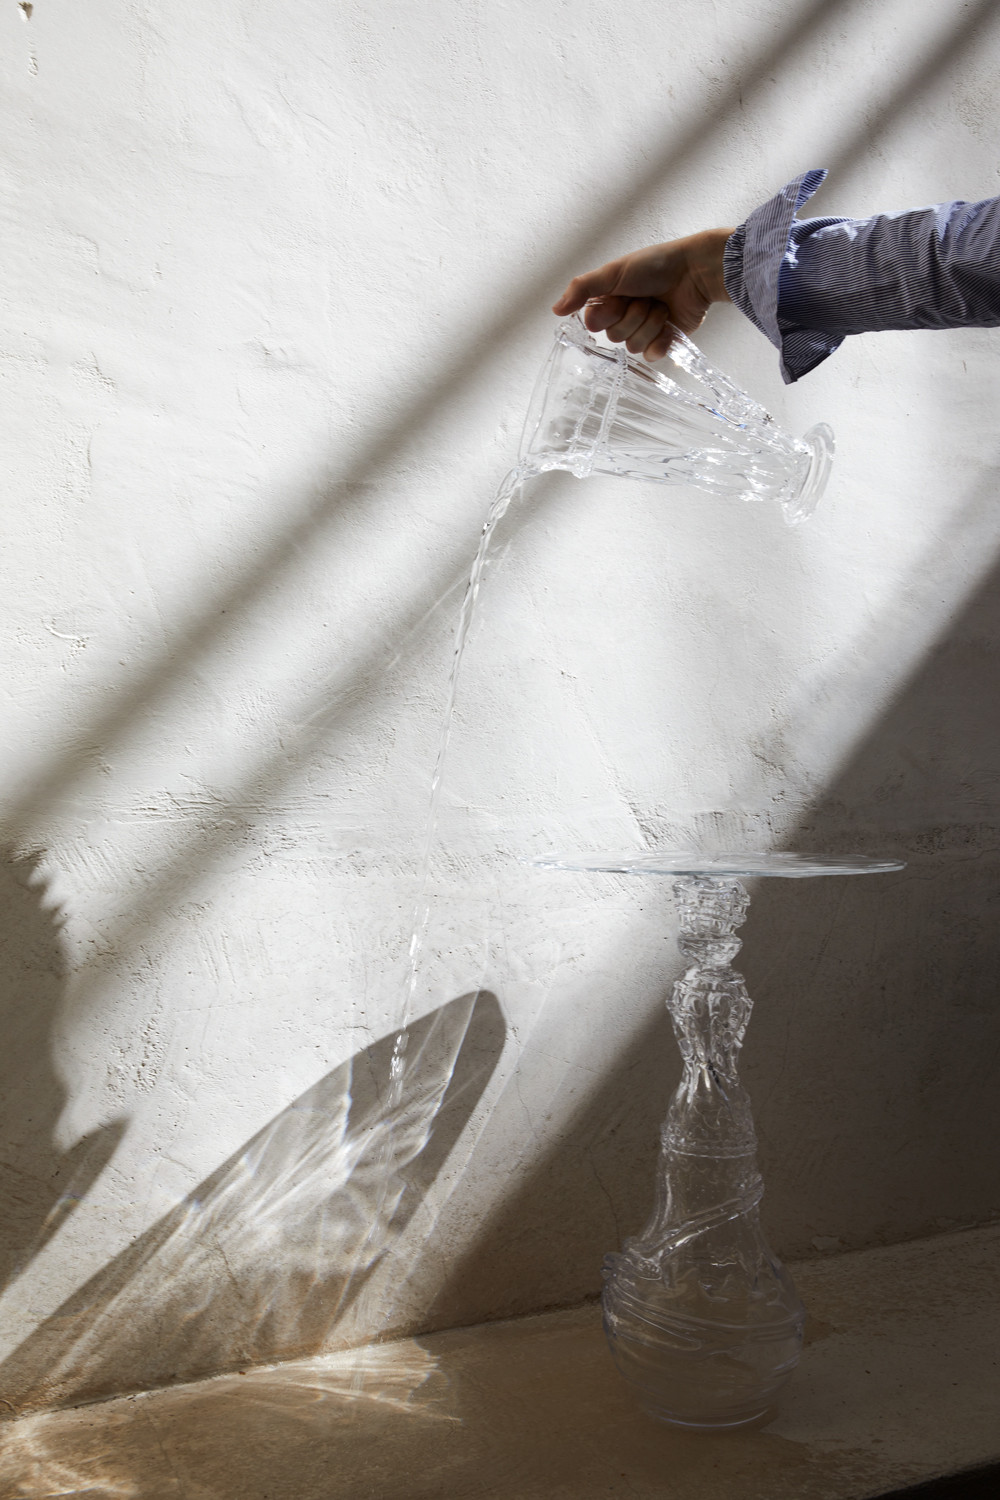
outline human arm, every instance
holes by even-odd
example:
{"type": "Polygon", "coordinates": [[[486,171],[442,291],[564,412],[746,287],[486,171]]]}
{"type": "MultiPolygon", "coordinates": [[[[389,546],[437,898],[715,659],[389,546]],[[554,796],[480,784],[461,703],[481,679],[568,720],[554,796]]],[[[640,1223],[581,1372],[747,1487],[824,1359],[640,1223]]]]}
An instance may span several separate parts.
{"type": "Polygon", "coordinates": [[[634,253],[574,281],[553,310],[563,314],[577,309],[591,295],[603,299],[585,310],[587,326],[619,341],[628,334],[627,347],[652,359],[662,358],[670,344],[664,325],[668,318],[688,333],[698,326],[712,301],[731,300],[780,351],[782,375],[788,384],[812,370],[851,334],[877,330],[1000,326],[1000,198],[969,202],[963,200],[863,219],[825,218],[797,220],[797,212],[824,181],[825,171],[813,170],[794,179],[732,231],[715,230],[634,253]],[[631,310],[633,302],[650,298],[654,307],[641,312],[631,310]],[[698,294],[682,306],[675,286],[698,294]]]}
{"type": "Polygon", "coordinates": [[[952,202],[861,219],[836,218],[796,219],[796,212],[826,178],[824,170],[803,173],[750,215],[726,243],[724,275],[731,299],[779,349],[783,379],[789,384],[816,367],[851,334],[887,330],[1000,326],[1000,199],[952,202]]]}

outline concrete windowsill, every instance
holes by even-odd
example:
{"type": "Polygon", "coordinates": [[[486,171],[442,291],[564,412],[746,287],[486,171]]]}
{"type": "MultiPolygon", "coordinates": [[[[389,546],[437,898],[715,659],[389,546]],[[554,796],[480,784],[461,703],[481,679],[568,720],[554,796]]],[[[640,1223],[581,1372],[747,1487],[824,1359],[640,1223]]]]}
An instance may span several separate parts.
{"type": "Polygon", "coordinates": [[[808,1263],[794,1269],[810,1314],[805,1355],[777,1418],[768,1427],[712,1437],[660,1426],[635,1409],[605,1350],[597,1306],[430,1335],[21,1419],[7,1424],[0,1442],[0,1494],[22,1500],[60,1494],[169,1500],[452,1500],[493,1495],[508,1500],[590,1500],[618,1495],[676,1500],[857,1500],[1000,1458],[1000,1225],[808,1263]]]}

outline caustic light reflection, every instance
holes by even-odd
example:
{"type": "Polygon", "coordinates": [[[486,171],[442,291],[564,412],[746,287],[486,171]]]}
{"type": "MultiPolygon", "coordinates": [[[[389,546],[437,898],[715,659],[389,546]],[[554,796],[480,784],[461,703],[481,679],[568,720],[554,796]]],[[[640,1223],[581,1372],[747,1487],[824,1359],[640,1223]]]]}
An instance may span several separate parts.
{"type": "Polygon", "coordinates": [[[371,1277],[428,1191],[478,1100],[501,1052],[505,1030],[495,996],[482,993],[453,1000],[412,1025],[402,1091],[388,1105],[392,1037],[383,1039],[336,1069],[289,1106],[171,1213],[74,1295],[0,1366],[0,1389],[15,1410],[143,1389],[218,1372],[309,1356],[333,1343],[360,1343],[385,1329],[385,1310],[367,1290],[371,1277]]]}
{"type": "Polygon", "coordinates": [[[275,1446],[293,1462],[302,1442],[335,1449],[351,1427],[351,1414],[361,1402],[393,1419],[401,1417],[455,1423],[441,1401],[447,1389],[433,1356],[412,1339],[338,1353],[273,1368],[264,1368],[98,1406],[30,1416],[8,1425],[0,1441],[0,1494],[12,1500],[48,1500],[60,1494],[100,1500],[178,1493],[178,1472],[189,1473],[192,1461],[210,1475],[228,1470],[233,1487],[226,1486],[225,1495],[240,1493],[240,1475],[232,1473],[234,1453],[255,1464],[254,1450],[273,1459],[275,1446]]]}

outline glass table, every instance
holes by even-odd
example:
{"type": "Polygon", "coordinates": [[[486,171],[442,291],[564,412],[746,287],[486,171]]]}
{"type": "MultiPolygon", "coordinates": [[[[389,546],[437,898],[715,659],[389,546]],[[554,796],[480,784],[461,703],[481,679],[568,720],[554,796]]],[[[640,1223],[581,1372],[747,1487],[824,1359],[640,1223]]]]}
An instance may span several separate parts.
{"type": "Polygon", "coordinates": [[[762,877],[798,878],[886,873],[904,868],[899,860],[816,856],[792,853],[716,853],[651,850],[620,855],[554,854],[531,859],[530,864],[553,870],[670,877],[680,919],[679,947],[691,966],[674,984],[668,1007],[683,1061],[683,1073],[663,1125],[654,1210],[644,1230],[604,1261],[604,1327],[617,1366],[647,1411],[661,1420],[693,1428],[730,1428],[765,1419],[796,1366],[801,1348],[804,1310],[788,1273],[766,1243],[758,1218],[763,1186],[756,1160],[756,1140],[749,1099],[739,1080],[736,1062],[753,1006],[743,978],[731,965],[742,944],[734,931],[745,919],[750,899],[742,881],[762,877]]]}

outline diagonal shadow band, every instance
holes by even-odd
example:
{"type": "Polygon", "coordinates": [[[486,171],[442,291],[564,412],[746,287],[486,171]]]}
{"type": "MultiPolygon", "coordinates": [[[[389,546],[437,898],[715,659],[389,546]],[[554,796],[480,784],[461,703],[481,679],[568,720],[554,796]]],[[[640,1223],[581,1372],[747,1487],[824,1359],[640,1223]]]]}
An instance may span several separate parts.
{"type": "MultiPolygon", "coordinates": [[[[167,902],[184,887],[197,863],[210,860],[247,820],[246,809],[277,793],[343,714],[355,709],[390,650],[358,652],[347,675],[336,674],[333,701],[326,706],[317,698],[304,706],[299,720],[307,727],[294,754],[277,756],[226,797],[213,804],[213,829],[198,829],[169,865],[156,876],[130,912],[122,915],[105,939],[104,948],[118,947],[156,918],[167,902]]],[[[369,488],[375,470],[435,408],[458,392],[475,366],[488,358],[477,341],[460,356],[457,366],[435,386],[398,423],[375,436],[366,454],[326,500],[319,500],[220,602],[227,621],[249,606],[256,592],[292,564],[299,550],[325,526],[339,519],[344,525],[369,488]],[[341,512],[334,505],[338,497],[347,501],[341,512]]],[[[948,34],[901,79],[878,112],[856,131],[833,160],[835,169],[844,170],[918,98],[940,72],[952,66],[982,38],[983,26],[1000,17],[998,0],[981,0],[967,9],[948,34]]],[[[104,718],[80,732],[78,740],[92,750],[112,740],[218,636],[220,612],[214,608],[182,634],[152,673],[124,693],[104,718]]],[[[720,103],[711,130],[770,77],[770,72],[808,42],[827,17],[842,6],[826,2],[803,10],[772,50],[736,79],[720,103]]],[[[634,187],[620,197],[594,227],[590,240],[579,241],[569,253],[578,260],[630,203],[660,185],[703,142],[705,126],[691,124],[672,145],[664,149],[634,187]]],[[[12,843],[29,836],[33,818],[75,778],[75,757],[72,753],[54,763],[6,809],[3,822],[12,843]]],[[[501,345],[534,310],[542,286],[557,268],[549,267],[491,329],[484,346],[501,345]]],[[[447,565],[421,593],[399,623],[402,631],[412,631],[426,611],[427,598],[450,591],[461,579],[461,566],[450,578],[447,565]]]]}
{"type": "Polygon", "coordinates": [[[487,1085],[503,1048],[506,1027],[495,995],[481,991],[452,1000],[412,1025],[400,1102],[388,1108],[394,1038],[388,1035],[337,1068],[294,1101],[166,1216],[81,1288],[0,1365],[0,1385],[8,1412],[80,1402],[299,1356],[377,1336],[381,1329],[381,1310],[364,1302],[368,1281],[428,1193],[487,1085]]]}
{"type": "MultiPolygon", "coordinates": [[[[490,297],[503,308],[447,359],[444,373],[388,422],[373,430],[363,451],[346,472],[304,503],[297,517],[284,527],[235,581],[185,623],[138,677],[118,688],[108,708],[74,731],[67,744],[10,797],[2,821],[14,842],[30,835],[32,823],[78,776],[82,749],[109,748],[215,644],[221,642],[259,595],[292,573],[300,553],[313,548],[324,531],[350,528],[375,479],[405,448],[407,441],[466,388],[476,370],[497,357],[544,301],[550,301],[568,272],[585,264],[608,231],[636,204],[665,183],[733,115],[744,109],[758,90],[769,86],[773,71],[789,63],[844,7],[844,0],[815,0],[792,16],[775,40],[732,80],[717,101],[709,123],[697,114],[650,151],[651,162],[591,220],[589,227],[525,281],[519,293],[490,297]]],[[[955,30],[967,44],[985,15],[993,10],[992,0],[980,0],[955,30]]],[[[858,136],[865,139],[879,126],[877,121],[858,136]]]]}
{"type": "Polygon", "coordinates": [[[981,46],[985,41],[984,32],[991,22],[1000,21],[1000,3],[996,0],[979,0],[978,4],[962,6],[956,16],[956,22],[947,35],[941,37],[913,67],[907,76],[898,84],[884,104],[825,163],[833,179],[845,173],[858,162],[875,138],[886,133],[908,108],[912,107],[933,83],[958,64],[975,47],[981,46]]]}
{"type": "MultiPolygon", "coordinates": [[[[286,730],[279,749],[211,803],[208,820],[191,815],[183,823],[184,835],[173,842],[171,858],[152,870],[147,878],[130,878],[130,903],[102,923],[100,941],[73,969],[72,1000],[74,1016],[80,1017],[97,998],[106,980],[106,961],[110,954],[120,963],[140,941],[148,944],[171,918],[179,902],[189,898],[195,881],[206,878],[237,841],[251,839],[254,829],[265,821],[281,793],[321,749],[329,754],[338,740],[348,736],[358,716],[395,691],[394,671],[409,664],[404,645],[372,645],[346,672],[323,679],[301,708],[300,722],[286,730]],[[369,684],[365,691],[358,687],[359,681],[369,684]]],[[[538,515],[576,480],[562,474],[540,476],[508,516],[515,526],[525,506],[538,515]]],[[[449,579],[442,578],[442,600],[450,597],[467,582],[468,570],[464,567],[449,579]]],[[[406,622],[406,639],[419,649],[421,632],[430,612],[416,619],[415,615],[406,622]]]]}

